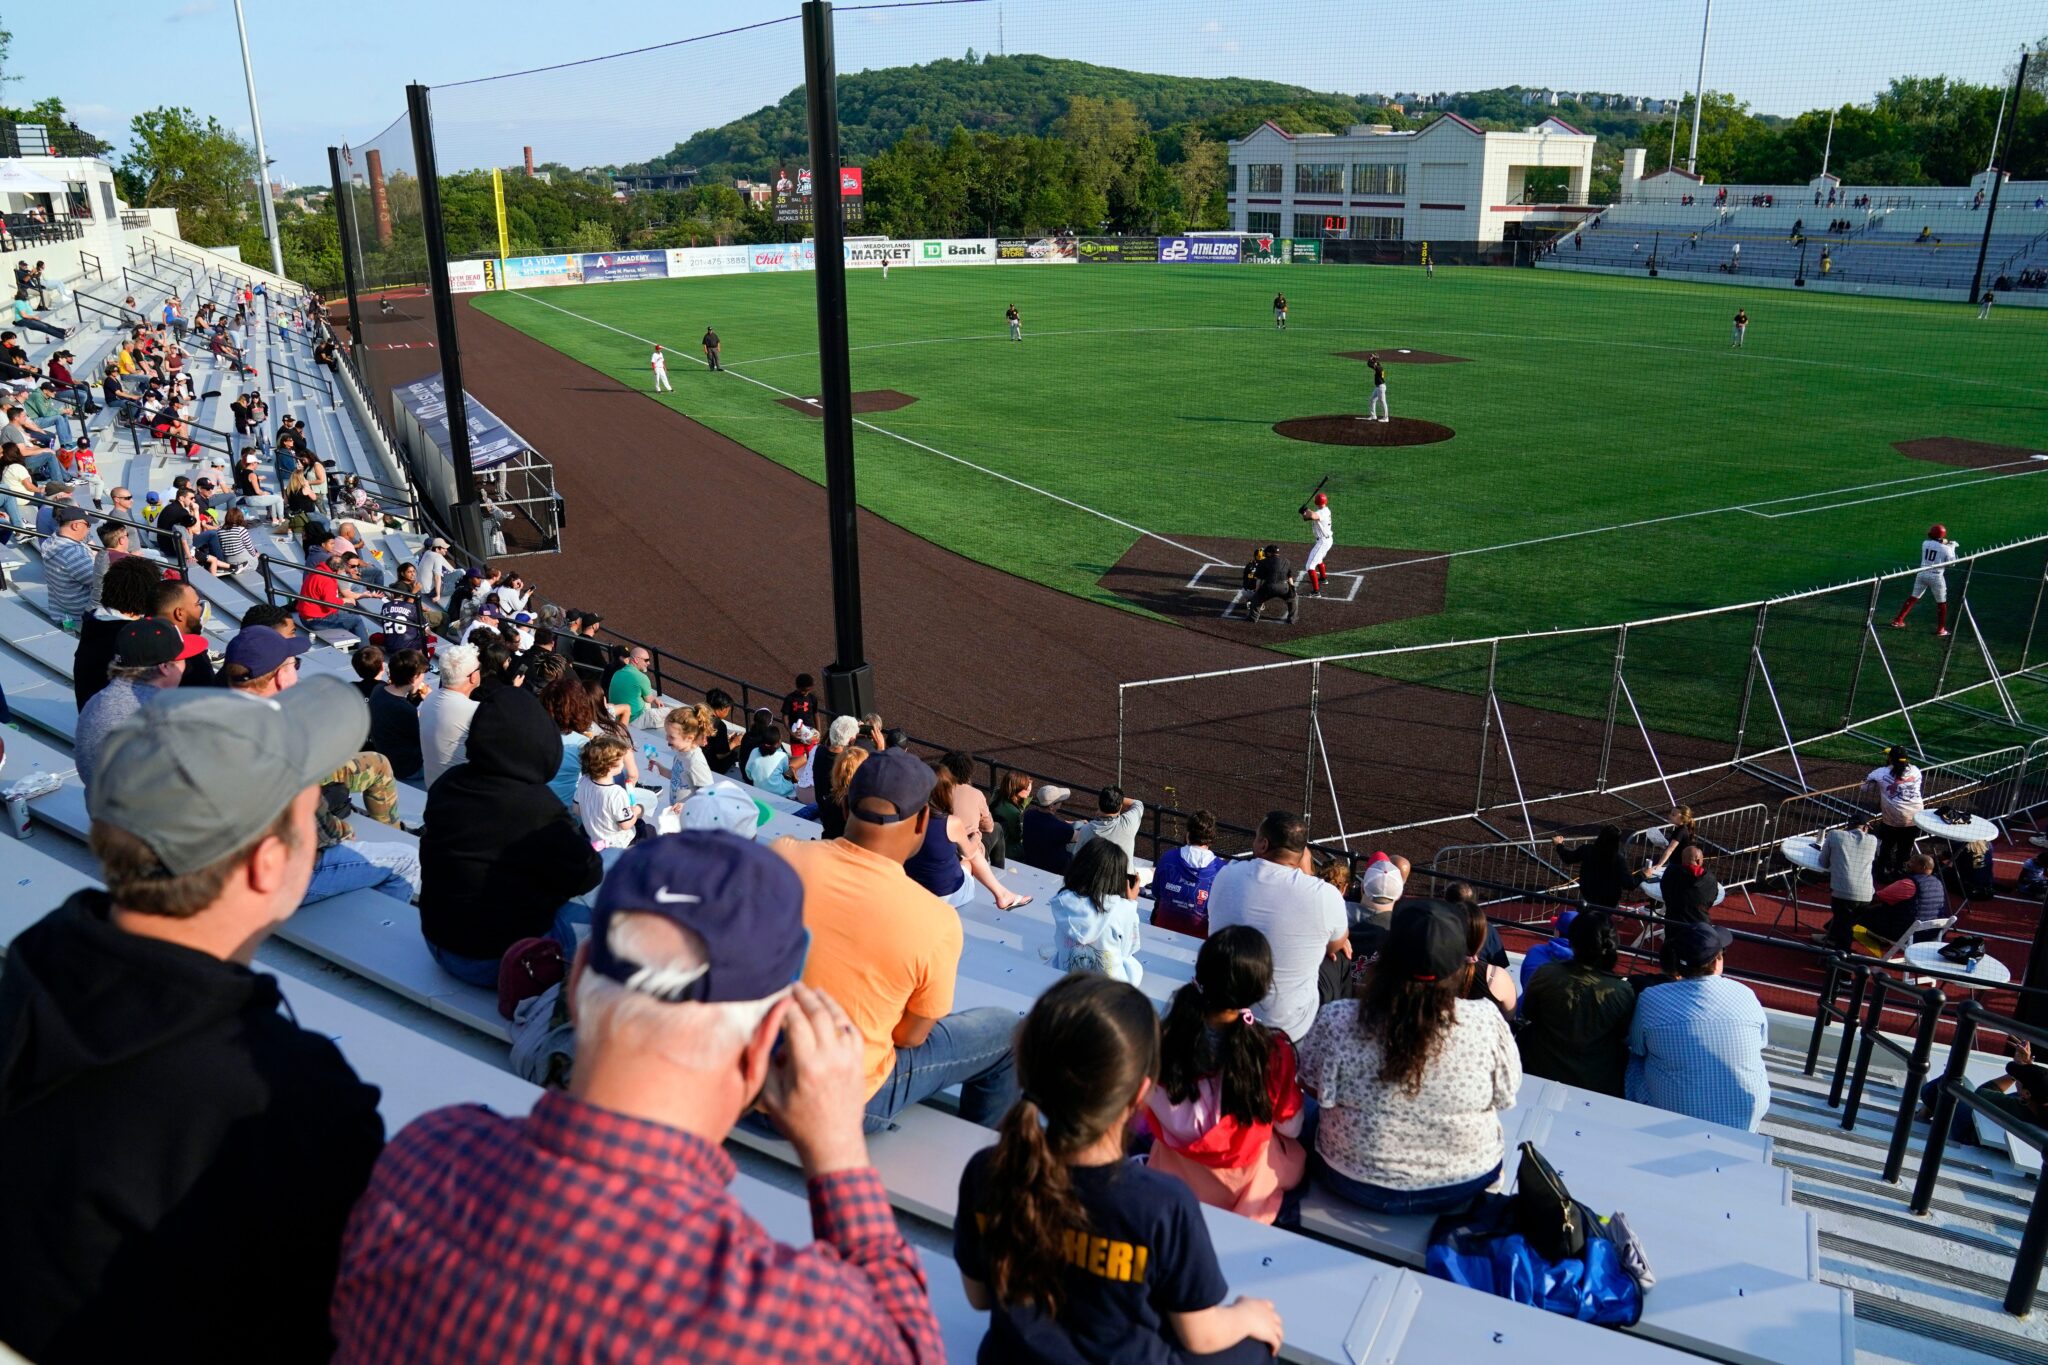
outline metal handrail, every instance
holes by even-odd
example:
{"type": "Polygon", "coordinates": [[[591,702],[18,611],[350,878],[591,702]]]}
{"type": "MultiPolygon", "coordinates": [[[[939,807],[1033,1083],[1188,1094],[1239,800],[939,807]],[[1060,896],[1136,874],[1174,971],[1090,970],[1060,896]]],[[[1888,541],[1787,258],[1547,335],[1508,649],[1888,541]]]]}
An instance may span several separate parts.
{"type": "MultiPolygon", "coordinates": [[[[309,603],[379,622],[383,619],[382,613],[350,605],[309,597],[296,590],[283,587],[274,581],[273,574],[278,567],[293,569],[303,575],[326,570],[261,552],[257,558],[258,574],[263,586],[265,601],[275,606],[277,598],[294,603],[309,603]]],[[[359,596],[409,599],[422,607],[420,627],[423,634],[432,634],[425,617],[425,608],[431,604],[424,595],[390,586],[369,584],[351,579],[362,591],[359,596]]]]}
{"type": "MultiPolygon", "coordinates": [[[[127,527],[139,533],[136,537],[139,548],[142,535],[155,536],[161,533],[154,525],[138,518],[125,517],[95,508],[81,508],[88,512],[96,528],[101,523],[112,523],[127,527]]],[[[40,495],[24,494],[0,495],[36,505],[62,508],[81,505],[69,499],[55,499],[40,495]]],[[[189,573],[189,556],[184,539],[181,535],[176,541],[178,549],[174,562],[180,571],[189,573]]],[[[45,535],[31,526],[25,527],[9,526],[12,533],[39,538],[45,535]]],[[[130,553],[141,553],[139,549],[130,553]]]]}
{"type": "MultiPolygon", "coordinates": [[[[1967,1082],[1966,1068],[1981,1020],[2010,1036],[2048,1049],[2048,1030],[1988,1010],[1973,998],[1964,1000],[1956,1009],[1956,1028],[1945,1068],[1936,1092],[1931,1125],[1909,1206],[1916,1216],[1929,1213],[1957,1106],[1967,1106],[1977,1123],[1987,1122],[2039,1150],[2048,1150],[2048,1128],[2015,1116],[1985,1102],[1967,1082]]],[[[2031,1310],[2048,1254],[2048,1182],[2039,1182],[2033,1198],[2003,1305],[2006,1312],[2021,1317],[2031,1310]]]]}
{"type": "Polygon", "coordinates": [[[290,362],[278,359],[274,353],[266,349],[266,363],[269,369],[273,385],[281,387],[277,373],[280,368],[305,381],[310,380],[318,382],[322,385],[329,403],[334,401],[335,396],[331,379],[326,375],[309,374],[290,362]]]}
{"type": "Polygon", "coordinates": [[[94,278],[104,282],[105,277],[102,262],[97,255],[82,250],[77,253],[80,262],[81,276],[89,269],[94,278]]]}
{"type": "MultiPolygon", "coordinates": [[[[1853,1131],[1863,1097],[1874,1050],[1880,1047],[1905,1065],[1906,1070],[1882,1176],[1887,1183],[1897,1183],[1908,1147],[1918,1093],[1927,1075],[1937,1028],[1948,999],[1938,986],[1919,988],[1880,972],[1867,972],[1873,989],[1841,1122],[1843,1131],[1853,1131]],[[1880,1026],[1888,992],[1909,997],[1918,1020],[1909,1050],[1884,1035],[1880,1026]]],[[[1834,1089],[1840,1088],[1841,1077],[1838,1069],[1834,1089]]]]}

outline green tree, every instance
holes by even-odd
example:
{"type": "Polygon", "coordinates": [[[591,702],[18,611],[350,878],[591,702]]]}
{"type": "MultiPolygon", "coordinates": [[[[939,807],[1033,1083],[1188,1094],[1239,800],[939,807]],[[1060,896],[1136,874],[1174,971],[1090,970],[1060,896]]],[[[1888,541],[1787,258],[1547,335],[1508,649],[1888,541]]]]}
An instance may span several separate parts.
{"type": "Polygon", "coordinates": [[[259,174],[253,149],[210,115],[203,121],[183,107],[163,107],[134,116],[130,126],[131,146],[119,169],[128,201],[142,207],[176,207],[183,236],[197,245],[221,245],[238,239],[259,174]]]}
{"type": "Polygon", "coordinates": [[[578,223],[576,227],[562,243],[563,249],[570,252],[607,252],[615,249],[617,243],[611,228],[604,222],[586,219],[578,223]]]}

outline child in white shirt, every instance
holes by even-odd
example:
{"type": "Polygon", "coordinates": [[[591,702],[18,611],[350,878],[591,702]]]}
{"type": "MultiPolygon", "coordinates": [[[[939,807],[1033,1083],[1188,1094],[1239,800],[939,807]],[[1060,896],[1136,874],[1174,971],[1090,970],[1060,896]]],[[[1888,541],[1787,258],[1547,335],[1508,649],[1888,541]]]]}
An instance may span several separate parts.
{"type": "Polygon", "coordinates": [[[627,848],[641,834],[640,811],[629,788],[615,781],[623,770],[628,747],[623,741],[600,734],[586,743],[580,756],[580,772],[574,804],[583,828],[595,848],[627,848]]]}

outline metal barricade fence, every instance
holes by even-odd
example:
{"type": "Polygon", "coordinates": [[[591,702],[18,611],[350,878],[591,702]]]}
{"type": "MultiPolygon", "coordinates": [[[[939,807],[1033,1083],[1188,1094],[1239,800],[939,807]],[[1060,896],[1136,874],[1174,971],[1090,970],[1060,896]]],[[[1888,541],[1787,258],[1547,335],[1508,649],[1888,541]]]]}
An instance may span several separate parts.
{"type": "Polygon", "coordinates": [[[1544,899],[1529,900],[1518,918],[1501,913],[1527,897],[1555,896],[1574,885],[1577,877],[1558,860],[1551,845],[1524,841],[1446,846],[1440,849],[1422,873],[1432,879],[1431,894],[1441,894],[1449,883],[1463,881],[1481,889],[1481,902],[1495,918],[1517,918],[1517,922],[1532,923],[1550,918],[1556,907],[1544,899]]]}

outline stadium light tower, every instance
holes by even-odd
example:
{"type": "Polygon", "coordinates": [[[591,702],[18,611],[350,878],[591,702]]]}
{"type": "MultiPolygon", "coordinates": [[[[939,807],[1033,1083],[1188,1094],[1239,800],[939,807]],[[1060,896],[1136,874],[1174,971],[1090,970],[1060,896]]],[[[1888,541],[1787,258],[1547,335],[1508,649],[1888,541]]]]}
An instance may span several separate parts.
{"type": "Polygon", "coordinates": [[[233,0],[251,115],[253,140],[259,172],[258,198],[264,231],[270,247],[274,273],[281,277],[285,274],[278,228],[270,190],[270,163],[266,155],[242,0],[233,0]]]}
{"type": "Polygon", "coordinates": [[[1712,0],[1706,0],[1696,82],[1695,105],[1688,154],[1688,172],[1696,175],[1698,146],[1704,97],[1704,75],[1711,22],[1712,0]]]}

